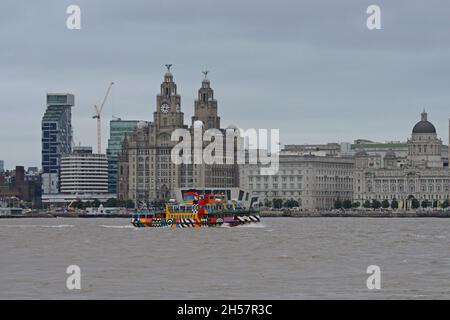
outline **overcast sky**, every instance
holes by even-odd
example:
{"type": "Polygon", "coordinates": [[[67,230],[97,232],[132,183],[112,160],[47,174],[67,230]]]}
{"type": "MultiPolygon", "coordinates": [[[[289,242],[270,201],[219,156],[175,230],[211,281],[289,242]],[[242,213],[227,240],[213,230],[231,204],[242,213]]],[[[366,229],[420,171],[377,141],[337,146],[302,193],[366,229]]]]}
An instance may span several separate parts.
{"type": "Polygon", "coordinates": [[[350,142],[360,137],[379,141],[407,139],[424,106],[444,143],[448,143],[448,119],[450,115],[450,2],[440,1],[290,0],[188,0],[71,0],[41,0],[37,1],[1,0],[0,5],[0,155],[8,169],[16,165],[40,166],[40,122],[45,109],[45,95],[47,91],[70,92],[76,94],[76,106],[72,109],[75,142],[95,146],[96,122],[92,119],[93,107],[103,96],[110,81],[117,82],[103,114],[103,146],[109,136],[108,123],[113,114],[124,119],[151,120],[166,63],[172,63],[174,76],[180,94],[186,123],[190,123],[195,98],[202,79],[201,70],[209,69],[211,83],[215,91],[223,126],[233,124],[242,128],[280,128],[281,143],[303,143],[350,142]],[[66,7],[74,3],[81,7],[82,29],[78,31],[66,29],[66,7]],[[366,9],[371,3],[381,6],[382,30],[368,30],[366,26],[366,9]]]}

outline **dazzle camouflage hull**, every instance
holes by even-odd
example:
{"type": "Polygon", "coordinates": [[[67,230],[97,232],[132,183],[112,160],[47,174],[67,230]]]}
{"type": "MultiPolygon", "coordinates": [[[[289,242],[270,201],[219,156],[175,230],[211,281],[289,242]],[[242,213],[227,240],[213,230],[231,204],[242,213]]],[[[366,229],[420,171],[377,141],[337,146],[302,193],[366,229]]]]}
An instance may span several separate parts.
{"type": "Polygon", "coordinates": [[[131,221],[132,225],[138,228],[148,227],[157,228],[192,228],[213,227],[228,226],[233,227],[242,225],[258,223],[262,220],[255,210],[244,208],[238,201],[225,199],[224,195],[200,195],[194,192],[191,192],[184,195],[182,203],[168,203],[163,211],[142,211],[134,213],[131,221]]]}

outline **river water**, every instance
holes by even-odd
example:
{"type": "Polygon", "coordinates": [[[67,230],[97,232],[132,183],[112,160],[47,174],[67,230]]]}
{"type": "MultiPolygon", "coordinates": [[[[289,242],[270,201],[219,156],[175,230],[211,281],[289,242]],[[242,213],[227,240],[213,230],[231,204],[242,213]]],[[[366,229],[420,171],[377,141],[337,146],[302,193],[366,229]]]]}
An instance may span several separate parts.
{"type": "Polygon", "coordinates": [[[265,218],[262,224],[231,228],[173,229],[134,229],[126,219],[0,219],[0,299],[307,299],[450,299],[450,219],[366,218],[265,218]],[[66,286],[66,270],[69,265],[78,265],[81,270],[81,290],[68,290],[66,286]],[[369,276],[366,272],[369,265],[378,265],[381,271],[381,290],[369,290],[365,282],[369,276]]]}

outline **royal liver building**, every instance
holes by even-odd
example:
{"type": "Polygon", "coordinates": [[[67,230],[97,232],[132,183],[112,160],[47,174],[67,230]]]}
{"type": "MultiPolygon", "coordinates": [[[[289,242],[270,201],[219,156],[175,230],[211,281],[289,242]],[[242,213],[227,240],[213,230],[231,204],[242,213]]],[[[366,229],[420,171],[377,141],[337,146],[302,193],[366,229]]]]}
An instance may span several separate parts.
{"type": "Polygon", "coordinates": [[[381,201],[386,200],[390,202],[395,198],[403,208],[410,200],[415,198],[421,202],[426,200],[431,204],[435,203],[439,204],[449,198],[449,169],[444,164],[442,152],[442,141],[437,136],[435,126],[427,118],[427,113],[423,111],[421,119],[413,128],[411,138],[407,140],[408,148],[408,155],[402,158],[397,156],[392,150],[386,153],[382,167],[374,168],[369,166],[368,155],[363,148],[355,154],[354,200],[362,203],[367,200],[375,199],[381,201]]]}
{"type": "Polygon", "coordinates": [[[198,97],[195,103],[194,114],[191,127],[184,124],[184,114],[181,107],[181,97],[177,91],[177,86],[170,71],[171,66],[167,65],[167,70],[160,88],[160,92],[156,98],[156,109],[153,114],[153,122],[140,122],[132,135],[125,138],[118,165],[118,198],[123,200],[150,201],[176,198],[176,188],[230,188],[238,186],[238,167],[234,164],[174,164],[171,159],[171,150],[179,141],[171,141],[172,132],[176,129],[187,129],[192,136],[194,125],[203,127],[203,132],[208,129],[217,129],[223,132],[220,128],[220,118],[218,114],[217,103],[206,72],[198,93],[198,97]]]}

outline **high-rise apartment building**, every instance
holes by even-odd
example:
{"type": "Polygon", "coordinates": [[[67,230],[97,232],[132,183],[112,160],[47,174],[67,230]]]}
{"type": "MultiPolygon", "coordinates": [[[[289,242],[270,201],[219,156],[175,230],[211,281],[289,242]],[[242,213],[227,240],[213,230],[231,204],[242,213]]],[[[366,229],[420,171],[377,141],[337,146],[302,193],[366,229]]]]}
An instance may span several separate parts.
{"type": "Polygon", "coordinates": [[[117,177],[118,159],[118,155],[122,149],[122,144],[126,135],[132,135],[136,128],[139,121],[135,120],[124,120],[119,119],[110,121],[110,137],[108,141],[107,155],[108,163],[108,193],[117,193],[117,177]]]}
{"type": "Polygon", "coordinates": [[[42,119],[41,127],[42,133],[42,188],[44,194],[55,194],[59,192],[59,184],[60,164],[61,156],[71,152],[72,138],[71,109],[74,105],[74,95],[66,93],[53,93],[47,95],[47,106],[46,111],[42,119]]]}

